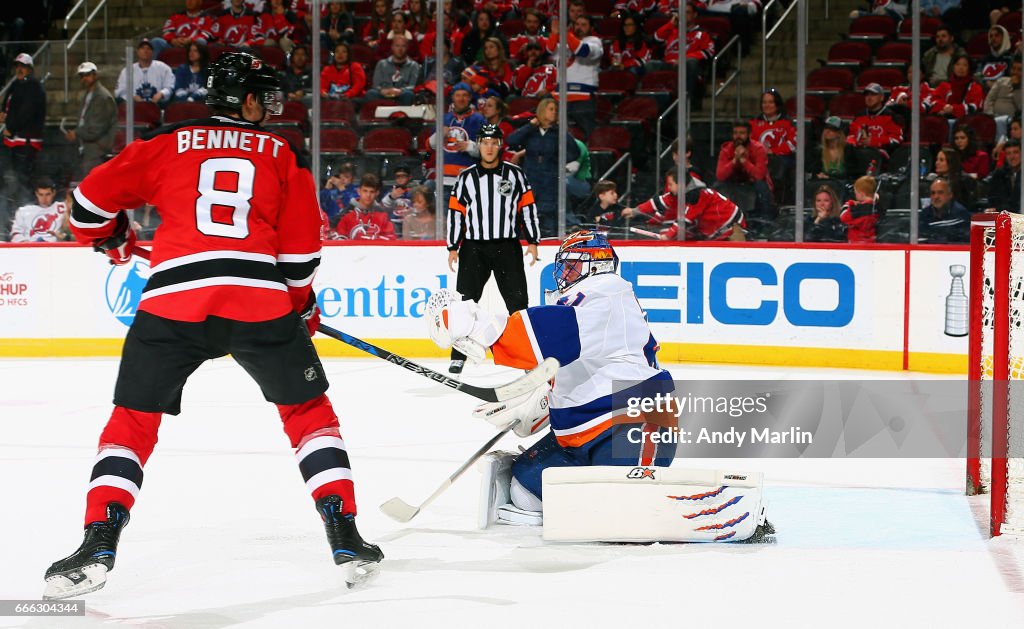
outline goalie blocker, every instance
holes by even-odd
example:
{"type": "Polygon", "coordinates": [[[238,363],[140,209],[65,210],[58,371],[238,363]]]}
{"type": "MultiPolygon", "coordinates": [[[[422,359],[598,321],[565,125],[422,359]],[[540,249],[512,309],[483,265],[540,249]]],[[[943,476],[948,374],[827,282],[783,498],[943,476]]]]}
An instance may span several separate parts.
{"type": "Polygon", "coordinates": [[[765,520],[761,474],[732,471],[643,467],[594,466],[590,467],[552,467],[543,471],[543,537],[544,541],[575,542],[766,542],[775,529],[765,520]]]}

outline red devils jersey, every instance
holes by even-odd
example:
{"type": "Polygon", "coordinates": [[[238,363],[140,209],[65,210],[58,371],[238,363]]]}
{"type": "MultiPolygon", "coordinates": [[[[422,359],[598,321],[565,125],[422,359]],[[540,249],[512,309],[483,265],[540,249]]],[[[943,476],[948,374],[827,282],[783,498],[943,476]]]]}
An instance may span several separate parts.
{"type": "Polygon", "coordinates": [[[557,69],[555,65],[547,64],[534,68],[524,65],[517,69],[514,79],[514,85],[524,97],[536,97],[542,94],[551,94],[557,90],[557,69]]]}
{"type": "Polygon", "coordinates": [[[792,155],[796,149],[796,129],[790,120],[781,117],[773,121],[766,120],[763,115],[750,120],[751,128],[751,137],[763,144],[770,154],[779,155],[792,155]]]}
{"type": "Polygon", "coordinates": [[[226,45],[241,47],[252,46],[256,36],[257,18],[253,12],[247,9],[239,15],[235,15],[229,10],[220,15],[214,23],[212,29],[212,33],[215,39],[226,45]]]}
{"type": "Polygon", "coordinates": [[[129,145],[113,159],[93,169],[74,192],[71,227],[77,240],[88,245],[114,234],[118,212],[148,203],[156,206],[163,221],[154,235],[150,275],[138,309],[176,321],[203,321],[210,315],[246,322],[270,320],[302,309],[310,295],[313,277],[320,260],[322,222],[315,185],[310,171],[285,139],[254,124],[219,116],[161,128],[129,145]]]}
{"type": "Polygon", "coordinates": [[[395,240],[397,236],[392,223],[389,218],[388,213],[384,211],[373,211],[363,212],[354,209],[342,215],[334,229],[334,233],[338,239],[365,240],[395,240]]]}
{"type": "Polygon", "coordinates": [[[866,112],[852,121],[847,141],[849,144],[859,145],[859,140],[862,136],[866,141],[865,145],[873,148],[886,149],[901,143],[903,138],[903,127],[895,121],[884,107],[880,112],[873,114],[866,112]]]}
{"type": "Polygon", "coordinates": [[[201,12],[193,17],[184,12],[171,15],[165,22],[163,27],[162,36],[167,42],[171,42],[174,38],[187,37],[193,40],[206,41],[212,38],[211,32],[214,22],[213,18],[205,12],[201,12]]]}

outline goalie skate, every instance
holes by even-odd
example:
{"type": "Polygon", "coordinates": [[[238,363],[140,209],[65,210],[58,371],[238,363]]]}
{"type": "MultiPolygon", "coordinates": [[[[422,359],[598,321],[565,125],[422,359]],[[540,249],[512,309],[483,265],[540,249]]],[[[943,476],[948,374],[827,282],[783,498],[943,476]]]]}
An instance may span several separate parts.
{"type": "Polygon", "coordinates": [[[63,599],[82,595],[99,590],[105,585],[107,573],[113,569],[115,561],[117,545],[120,533],[129,520],[129,513],[120,503],[110,503],[107,507],[107,521],[95,522],[86,526],[84,540],[75,553],[51,565],[45,575],[46,586],[43,596],[45,600],[63,599]]]}

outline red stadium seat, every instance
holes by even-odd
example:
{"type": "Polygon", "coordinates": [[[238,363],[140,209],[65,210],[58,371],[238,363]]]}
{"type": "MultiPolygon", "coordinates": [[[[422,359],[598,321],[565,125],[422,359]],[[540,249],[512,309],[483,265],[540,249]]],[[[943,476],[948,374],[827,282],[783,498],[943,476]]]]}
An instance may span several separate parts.
{"type": "Polygon", "coordinates": [[[1021,33],[1022,23],[1021,11],[1013,11],[1003,15],[998,19],[998,25],[1002,26],[1007,29],[1011,36],[1017,36],[1021,33]]]}
{"type": "Polygon", "coordinates": [[[659,70],[645,73],[638,86],[636,92],[639,95],[646,95],[650,96],[660,94],[667,94],[674,95],[678,93],[678,74],[676,70],[659,70]]]}
{"type": "Polygon", "coordinates": [[[222,54],[236,50],[234,47],[217,44],[212,44],[208,47],[209,61],[212,62],[219,58],[222,54]]]}
{"type": "Polygon", "coordinates": [[[173,69],[182,64],[187,63],[187,51],[185,48],[177,47],[170,47],[163,50],[159,55],[158,60],[168,65],[173,69]]]}
{"type": "Polygon", "coordinates": [[[362,153],[370,155],[398,155],[403,156],[412,154],[411,150],[413,138],[411,133],[405,128],[378,128],[369,130],[362,139],[362,153]]]}
{"type": "Polygon", "coordinates": [[[994,119],[987,114],[980,113],[967,116],[959,120],[959,122],[968,126],[974,130],[977,139],[982,148],[990,146],[994,143],[996,134],[996,125],[994,119]]]}
{"type": "Polygon", "coordinates": [[[854,77],[852,72],[843,68],[830,68],[826,67],[814,70],[809,74],[806,83],[807,93],[819,95],[829,95],[851,90],[853,86],[854,77]]]}
{"type": "Polygon", "coordinates": [[[670,19],[668,16],[660,15],[652,15],[644,24],[644,28],[645,34],[649,37],[653,37],[656,31],[670,19]]]}
{"type": "Polygon", "coordinates": [[[866,15],[854,19],[850,24],[847,39],[880,42],[891,39],[896,35],[897,23],[890,17],[882,15],[866,15]]]}
{"type": "Polygon", "coordinates": [[[301,131],[294,127],[279,127],[268,130],[285,139],[296,149],[302,153],[307,153],[305,138],[301,131]]]}
{"type": "Polygon", "coordinates": [[[354,63],[358,63],[364,66],[368,77],[368,83],[371,76],[372,78],[373,69],[378,59],[377,54],[367,45],[359,43],[354,43],[350,45],[350,60],[354,63]]]}
{"type": "Polygon", "coordinates": [[[186,102],[174,102],[169,105],[164,113],[164,123],[169,124],[186,120],[204,118],[209,116],[209,109],[204,103],[186,102]]]}
{"type": "Polygon", "coordinates": [[[320,149],[322,153],[337,154],[353,154],[357,152],[359,140],[358,136],[353,130],[344,128],[323,128],[320,133],[320,140],[321,144],[320,149]]]}
{"type": "Polygon", "coordinates": [[[606,17],[597,22],[595,28],[595,34],[603,40],[612,40],[617,38],[621,31],[621,20],[617,17],[606,17]]]}
{"type": "Polygon", "coordinates": [[[870,46],[866,42],[860,41],[841,41],[831,45],[826,62],[826,67],[838,67],[858,70],[870,60],[872,51],[870,46]]]}
{"type": "MultiPolygon", "coordinates": [[[[134,104],[134,118],[133,122],[137,125],[143,125],[148,128],[155,128],[161,124],[162,115],[159,106],[151,102],[139,102],[134,104]]],[[[124,125],[127,119],[126,106],[124,102],[118,105],[118,119],[119,125],[124,125]]]]}
{"type": "Polygon", "coordinates": [[[972,36],[965,48],[966,52],[973,60],[977,61],[983,58],[989,54],[989,46],[987,36],[987,31],[982,31],[972,36]]]}
{"type": "Polygon", "coordinates": [[[904,72],[896,68],[888,67],[870,68],[863,71],[858,75],[856,83],[856,90],[861,91],[867,85],[871,83],[877,83],[883,87],[887,92],[891,91],[893,87],[905,84],[905,77],[904,72]]]}
{"type": "Polygon", "coordinates": [[[281,115],[270,117],[264,124],[271,127],[288,126],[297,128],[303,131],[308,126],[307,119],[307,111],[305,106],[302,102],[294,101],[286,101],[281,115]]]}
{"type": "Polygon", "coordinates": [[[592,152],[599,151],[613,152],[618,156],[630,150],[631,142],[631,135],[629,131],[621,126],[603,126],[597,128],[592,132],[587,140],[588,149],[592,152]]]}
{"type": "Polygon", "coordinates": [[[941,146],[947,143],[949,135],[949,125],[947,119],[943,117],[931,115],[921,116],[920,143],[926,145],[934,145],[941,146]]]}
{"type": "Polygon", "coordinates": [[[610,99],[597,95],[599,96],[595,96],[595,106],[596,112],[595,117],[598,124],[606,124],[610,122],[614,108],[614,105],[610,99]]]}
{"type": "Polygon", "coordinates": [[[637,78],[635,74],[626,70],[604,70],[599,73],[598,78],[598,88],[597,93],[603,96],[609,97],[620,98],[633,94],[637,86],[637,78]]]}
{"type": "Polygon", "coordinates": [[[266,63],[278,70],[283,70],[287,64],[286,56],[284,52],[281,48],[274,46],[260,46],[255,48],[256,54],[260,58],[266,63]]]}
{"type": "Polygon", "coordinates": [[[540,99],[531,97],[519,97],[509,102],[509,116],[513,117],[526,112],[535,112],[540,99]]]}
{"type": "Polygon", "coordinates": [[[906,67],[910,62],[912,58],[912,44],[904,42],[887,42],[881,46],[875,54],[874,67],[883,67],[887,66],[906,67]]]}
{"type": "Polygon", "coordinates": [[[355,106],[351,101],[347,100],[321,100],[321,123],[327,125],[340,125],[351,126],[356,118],[355,106]]]}
{"type": "Polygon", "coordinates": [[[614,9],[614,4],[613,0],[585,0],[585,8],[588,15],[600,17],[610,16],[614,9]]]}
{"type": "Polygon", "coordinates": [[[364,127],[390,125],[391,121],[387,118],[380,118],[376,117],[376,111],[378,107],[391,107],[396,106],[396,101],[385,99],[377,99],[365,101],[360,108],[358,118],[358,125],[364,127]]]}
{"type": "MultiPolygon", "coordinates": [[[[925,16],[921,18],[920,34],[923,39],[930,39],[942,23],[942,20],[934,17],[925,16]]],[[[898,34],[898,38],[902,41],[910,42],[912,40],[913,18],[911,17],[903,20],[900,24],[898,34]]]]}
{"type": "Polygon", "coordinates": [[[700,30],[707,32],[712,38],[716,44],[716,48],[720,48],[728,42],[732,34],[731,24],[728,18],[716,16],[700,16],[696,20],[700,30]]]}
{"type": "Polygon", "coordinates": [[[630,126],[639,125],[646,129],[656,120],[659,114],[657,101],[653,98],[648,96],[633,96],[625,99],[619,104],[611,121],[614,124],[622,124],[630,126]]]}
{"type": "Polygon", "coordinates": [[[513,18],[501,22],[499,26],[499,30],[506,39],[511,39],[523,33],[524,29],[524,25],[522,20],[513,18]]]}
{"type": "MultiPolygon", "coordinates": [[[[819,118],[823,116],[826,110],[825,103],[821,97],[809,94],[805,96],[805,114],[807,118],[819,118]]],[[[785,106],[788,117],[795,119],[797,112],[797,104],[796,97],[794,96],[786,100],[785,106]]]]}
{"type": "Polygon", "coordinates": [[[866,108],[864,95],[857,92],[843,92],[833,97],[829,102],[828,109],[830,115],[837,116],[848,121],[862,114],[866,108]]]}

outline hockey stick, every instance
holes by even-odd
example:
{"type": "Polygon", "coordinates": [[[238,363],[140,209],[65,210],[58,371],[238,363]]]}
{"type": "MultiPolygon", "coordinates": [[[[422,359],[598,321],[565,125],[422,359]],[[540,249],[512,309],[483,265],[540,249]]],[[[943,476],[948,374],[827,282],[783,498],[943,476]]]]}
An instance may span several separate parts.
{"type": "MultiPolygon", "coordinates": [[[[319,332],[365,352],[428,378],[442,385],[461,391],[486,402],[495,402],[507,400],[532,391],[554,377],[559,367],[558,361],[553,358],[548,358],[535,368],[517,379],[505,384],[494,387],[475,386],[439,373],[380,347],[352,336],[321,323],[318,328],[319,332]]],[[[147,250],[135,245],[132,253],[148,260],[151,253],[147,250]]]]}
{"type": "Polygon", "coordinates": [[[408,522],[412,519],[423,509],[431,503],[445,491],[468,469],[479,459],[484,455],[506,434],[515,427],[515,421],[490,439],[453,473],[425,500],[417,506],[410,505],[398,497],[392,498],[380,505],[380,510],[390,518],[399,522],[408,522]]]}
{"type": "Polygon", "coordinates": [[[659,233],[647,230],[642,229],[637,227],[628,227],[630,232],[659,239],[661,235],[659,233]]]}

